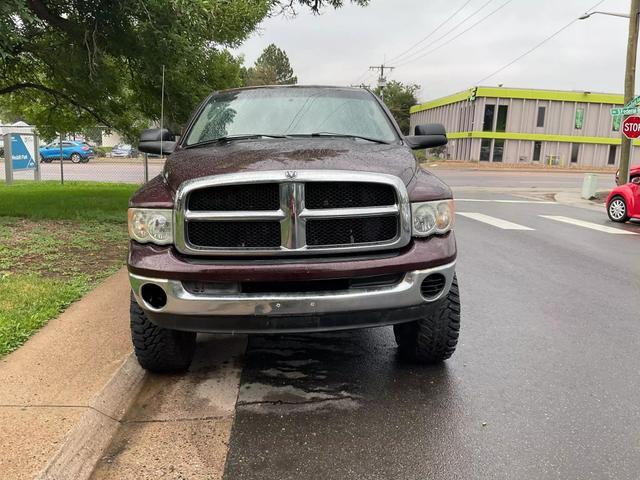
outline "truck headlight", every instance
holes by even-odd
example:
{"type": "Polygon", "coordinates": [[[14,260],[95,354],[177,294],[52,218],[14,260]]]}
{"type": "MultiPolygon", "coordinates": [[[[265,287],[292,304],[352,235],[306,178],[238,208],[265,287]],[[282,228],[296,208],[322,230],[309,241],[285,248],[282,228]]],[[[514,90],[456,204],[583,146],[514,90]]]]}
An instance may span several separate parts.
{"type": "Polygon", "coordinates": [[[152,243],[160,245],[173,244],[173,210],[167,209],[153,209],[131,208],[128,211],[128,228],[130,238],[141,243],[152,243]]]}
{"type": "Polygon", "coordinates": [[[441,200],[443,201],[421,202],[411,203],[412,217],[412,235],[416,237],[426,237],[433,234],[442,234],[451,230],[454,222],[454,209],[453,200],[441,200]]]}

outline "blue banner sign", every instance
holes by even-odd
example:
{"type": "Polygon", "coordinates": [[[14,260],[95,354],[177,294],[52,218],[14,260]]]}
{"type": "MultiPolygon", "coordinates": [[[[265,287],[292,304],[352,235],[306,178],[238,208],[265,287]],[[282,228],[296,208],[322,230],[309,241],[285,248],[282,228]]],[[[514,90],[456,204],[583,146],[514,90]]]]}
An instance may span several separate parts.
{"type": "Polygon", "coordinates": [[[13,170],[24,170],[35,169],[36,167],[35,137],[32,135],[23,135],[16,133],[11,133],[11,149],[13,170]]]}

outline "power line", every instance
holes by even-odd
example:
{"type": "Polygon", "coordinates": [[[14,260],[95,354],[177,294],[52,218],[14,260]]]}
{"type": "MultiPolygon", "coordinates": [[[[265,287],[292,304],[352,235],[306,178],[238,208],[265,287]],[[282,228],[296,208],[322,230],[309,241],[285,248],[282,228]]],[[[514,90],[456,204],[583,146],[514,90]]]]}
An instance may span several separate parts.
{"type": "Polygon", "coordinates": [[[438,50],[447,45],[469,31],[474,28],[481,23],[489,18],[512,2],[514,0],[507,0],[502,4],[492,11],[464,30],[460,32],[454,36],[450,38],[443,43],[428,51],[418,56],[411,59],[406,60],[395,66],[400,67],[421,59],[438,50]]]}
{"type": "MultiPolygon", "coordinates": [[[[517,57],[513,60],[501,67],[489,75],[483,78],[474,84],[478,85],[501,72],[536,50],[543,45],[558,35],[578,21],[580,19],[576,18],[571,21],[552,34],[547,37],[534,46],[517,57]]],[[[587,13],[592,10],[593,10],[603,3],[606,0],[601,0],[585,12],[587,13]]]]}
{"type": "Polygon", "coordinates": [[[414,57],[415,55],[419,55],[426,50],[433,46],[463,25],[468,20],[476,15],[495,0],[488,0],[484,3],[477,9],[463,19],[443,34],[434,40],[431,41],[426,45],[422,47],[405,58],[401,61],[399,65],[402,65],[409,62],[413,60],[411,57],[414,57]]]}
{"type": "Polygon", "coordinates": [[[473,0],[468,0],[456,10],[445,20],[441,23],[433,30],[427,35],[420,40],[398,55],[390,59],[389,62],[397,61],[406,54],[422,43],[428,39],[433,35],[453,18],[469,4],[473,0]]]}
{"type": "Polygon", "coordinates": [[[367,75],[371,73],[370,70],[371,69],[368,69],[364,71],[364,73],[359,76],[354,83],[354,84],[358,84],[364,80],[367,76],[367,75]]]}

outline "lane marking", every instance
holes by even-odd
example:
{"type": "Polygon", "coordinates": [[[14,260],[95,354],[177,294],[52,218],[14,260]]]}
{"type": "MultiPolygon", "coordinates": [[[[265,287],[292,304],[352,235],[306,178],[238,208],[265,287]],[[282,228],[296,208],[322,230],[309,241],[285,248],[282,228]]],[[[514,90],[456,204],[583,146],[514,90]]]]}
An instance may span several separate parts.
{"type": "Polygon", "coordinates": [[[502,203],[525,204],[556,204],[558,203],[553,201],[533,200],[518,200],[496,199],[482,199],[460,198],[454,198],[455,202],[466,202],[489,203],[502,203]]]}
{"type": "Polygon", "coordinates": [[[456,214],[466,217],[506,230],[517,230],[530,231],[535,229],[528,227],[511,222],[487,215],[481,213],[469,212],[456,212],[456,214]]]}
{"type": "Polygon", "coordinates": [[[621,229],[610,227],[589,222],[575,219],[568,217],[561,216],[539,215],[541,217],[565,223],[583,227],[602,232],[611,234],[626,235],[636,235],[636,233],[621,229]]]}

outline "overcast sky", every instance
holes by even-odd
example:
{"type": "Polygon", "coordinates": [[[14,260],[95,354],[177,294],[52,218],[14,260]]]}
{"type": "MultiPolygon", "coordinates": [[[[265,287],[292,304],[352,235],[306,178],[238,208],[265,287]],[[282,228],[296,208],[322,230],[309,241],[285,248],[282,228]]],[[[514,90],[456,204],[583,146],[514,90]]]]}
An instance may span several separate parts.
{"type": "MultiPolygon", "coordinates": [[[[296,18],[275,17],[266,20],[259,29],[238,51],[246,56],[246,64],[252,64],[266,46],[272,42],[286,51],[300,84],[346,85],[363,82],[374,85],[377,73],[366,71],[369,66],[386,62],[397,67],[387,78],[420,85],[419,100],[427,100],[450,94],[478,84],[480,80],[511,61],[595,5],[598,0],[472,0],[455,16],[425,41],[397,60],[393,59],[429,34],[468,0],[371,0],[368,7],[347,6],[315,16],[301,10],[296,18]],[[505,6],[470,30],[444,46],[438,47],[506,3],[505,6]],[[403,61],[418,57],[418,52],[429,54],[403,65],[403,61]],[[459,23],[476,11],[480,10],[463,23],[459,23]]],[[[628,19],[594,14],[590,19],[576,22],[543,46],[497,75],[480,83],[485,86],[502,84],[506,87],[543,88],[622,93],[628,25],[628,19]]],[[[605,0],[595,10],[628,13],[629,0],[605,0]]]]}

